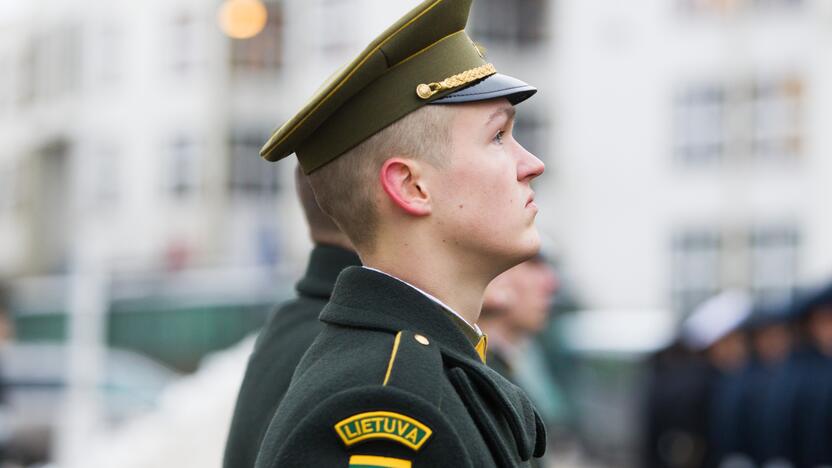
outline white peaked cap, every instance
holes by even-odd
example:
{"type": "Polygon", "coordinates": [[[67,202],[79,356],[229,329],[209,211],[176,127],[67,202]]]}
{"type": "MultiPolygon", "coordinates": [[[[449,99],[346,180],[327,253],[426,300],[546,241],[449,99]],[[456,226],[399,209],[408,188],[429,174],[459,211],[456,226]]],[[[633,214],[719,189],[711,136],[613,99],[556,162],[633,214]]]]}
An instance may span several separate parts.
{"type": "Polygon", "coordinates": [[[712,297],[697,307],[689,317],[683,322],[681,332],[683,343],[696,350],[702,350],[709,347],[738,328],[751,313],[752,307],[752,300],[746,292],[738,290],[728,290],[712,297]]]}

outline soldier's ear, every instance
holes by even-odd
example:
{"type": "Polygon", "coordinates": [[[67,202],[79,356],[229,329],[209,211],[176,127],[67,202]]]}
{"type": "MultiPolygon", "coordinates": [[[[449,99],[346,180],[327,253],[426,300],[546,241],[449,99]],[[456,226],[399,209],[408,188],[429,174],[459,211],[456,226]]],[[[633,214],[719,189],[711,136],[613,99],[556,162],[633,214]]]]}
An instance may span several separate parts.
{"type": "Polygon", "coordinates": [[[431,212],[431,199],[424,182],[422,166],[418,161],[409,158],[393,157],[385,161],[380,170],[379,176],[381,185],[388,199],[392,205],[406,214],[413,216],[428,216],[431,212]]]}

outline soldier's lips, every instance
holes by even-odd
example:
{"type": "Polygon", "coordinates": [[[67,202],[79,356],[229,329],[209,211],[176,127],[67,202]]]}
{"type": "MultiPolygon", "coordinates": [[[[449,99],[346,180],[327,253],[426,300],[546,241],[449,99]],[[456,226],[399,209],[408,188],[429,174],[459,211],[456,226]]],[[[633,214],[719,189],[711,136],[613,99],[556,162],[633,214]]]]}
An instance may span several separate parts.
{"type": "Polygon", "coordinates": [[[532,192],[529,196],[529,197],[525,205],[527,207],[532,207],[537,210],[537,206],[534,201],[534,192],[532,192]]]}

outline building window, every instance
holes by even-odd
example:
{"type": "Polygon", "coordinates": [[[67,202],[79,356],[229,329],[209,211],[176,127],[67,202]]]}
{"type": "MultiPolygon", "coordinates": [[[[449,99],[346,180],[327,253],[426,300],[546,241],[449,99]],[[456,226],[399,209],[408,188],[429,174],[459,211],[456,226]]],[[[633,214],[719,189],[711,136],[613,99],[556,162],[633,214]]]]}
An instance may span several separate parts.
{"type": "Polygon", "coordinates": [[[12,64],[9,56],[5,55],[0,55],[0,118],[3,118],[7,110],[11,109],[13,102],[13,97],[12,64]]]}
{"type": "Polygon", "coordinates": [[[762,303],[784,303],[793,298],[797,285],[798,265],[801,243],[798,228],[792,224],[767,224],[744,228],[733,228],[721,231],[711,230],[697,230],[680,233],[674,240],[672,251],[672,300],[674,308],[679,312],[688,313],[706,299],[729,286],[745,288],[753,294],[754,298],[762,303]]]}
{"type": "Polygon", "coordinates": [[[799,156],[803,145],[802,130],[803,84],[798,78],[791,78],[763,81],[759,81],[754,84],[751,95],[751,106],[752,131],[750,145],[753,156],[758,158],[771,159],[789,159],[799,156]]]}
{"type": "Polygon", "coordinates": [[[677,6],[679,11],[687,15],[696,16],[702,15],[725,14],[740,13],[748,11],[762,11],[774,9],[789,9],[803,6],[804,0],[677,0],[677,6]]]}
{"type": "Polygon", "coordinates": [[[805,99],[803,81],[794,75],[784,78],[773,78],[739,81],[726,85],[695,85],[678,94],[674,103],[674,152],[678,161],[689,165],[715,163],[729,160],[791,160],[800,156],[803,149],[803,103],[805,99]]]}
{"type": "Polygon", "coordinates": [[[743,0],[677,0],[677,4],[680,11],[687,14],[702,14],[729,13],[738,10],[743,0]]]}
{"type": "Polygon", "coordinates": [[[182,11],[173,18],[169,28],[168,41],[162,44],[167,56],[169,68],[180,75],[186,75],[195,71],[204,64],[204,53],[203,44],[205,39],[202,34],[204,25],[199,18],[190,12],[182,11]]]}
{"type": "Polygon", "coordinates": [[[283,63],[284,32],[283,23],[283,9],[281,4],[276,2],[266,2],[267,14],[267,22],[263,30],[254,37],[242,40],[238,39],[232,40],[231,47],[232,66],[235,70],[258,71],[277,70],[283,63]]]}
{"type": "Polygon", "coordinates": [[[34,39],[24,44],[19,58],[18,75],[15,84],[15,93],[18,106],[25,107],[33,102],[35,94],[35,83],[38,76],[36,68],[36,64],[38,61],[39,50],[37,41],[34,39]]]}
{"type": "Polygon", "coordinates": [[[95,156],[94,167],[91,168],[94,175],[93,186],[93,197],[95,205],[110,205],[117,201],[119,194],[119,187],[121,186],[119,153],[115,144],[106,143],[99,146],[95,152],[95,156]]]}
{"type": "Polygon", "coordinates": [[[800,239],[799,234],[795,226],[785,226],[774,226],[756,227],[752,229],[749,235],[750,269],[750,288],[756,298],[765,303],[769,302],[776,303],[791,300],[796,290],[800,239]]]}
{"type": "Polygon", "coordinates": [[[17,208],[20,201],[20,176],[18,166],[11,161],[5,161],[0,166],[0,215],[11,213],[17,208]]]}
{"type": "Polygon", "coordinates": [[[672,301],[674,309],[684,314],[688,314],[697,306],[720,290],[721,286],[722,244],[719,231],[703,230],[692,230],[677,234],[672,242],[672,301]]]}
{"type": "Polygon", "coordinates": [[[752,7],[760,9],[771,8],[795,8],[800,7],[804,5],[804,0],[749,0],[752,7]]]}
{"type": "Polygon", "coordinates": [[[17,81],[18,93],[18,102],[23,105],[29,104],[34,101],[59,97],[69,94],[78,90],[81,84],[82,48],[80,27],[76,25],[62,25],[49,30],[42,34],[32,37],[23,49],[19,70],[21,75],[17,81]]]}
{"type": "Polygon", "coordinates": [[[123,68],[123,28],[119,25],[110,22],[101,26],[97,31],[95,38],[95,46],[92,64],[93,76],[96,82],[102,84],[109,84],[117,81],[121,76],[123,68]]]}
{"type": "Polygon", "coordinates": [[[357,7],[355,0],[319,0],[318,6],[321,29],[318,38],[321,50],[326,54],[336,56],[341,56],[348,53],[353,52],[352,47],[356,38],[361,35],[356,28],[360,27],[360,20],[354,18],[357,7]]]}
{"type": "Polygon", "coordinates": [[[178,135],[172,139],[168,145],[166,161],[167,161],[166,172],[167,192],[177,198],[184,198],[194,195],[199,188],[200,175],[199,156],[199,146],[193,137],[185,135],[178,135]]]}
{"type": "Polygon", "coordinates": [[[278,168],[280,165],[264,161],[259,155],[259,150],[267,139],[268,133],[248,130],[233,130],[230,139],[230,155],[229,188],[232,194],[246,196],[256,196],[260,195],[271,196],[276,194],[280,188],[278,168]]]}
{"type": "Polygon", "coordinates": [[[723,157],[726,141],[726,91],[723,87],[716,85],[703,85],[689,88],[678,95],[675,100],[674,109],[675,153],[678,160],[692,164],[713,162],[720,161],[723,157]]]}
{"type": "Polygon", "coordinates": [[[549,1],[545,0],[479,0],[473,4],[471,19],[471,33],[472,37],[485,43],[503,43],[513,45],[527,45],[540,42],[547,37],[547,13],[549,1]]]}
{"type": "Polygon", "coordinates": [[[82,39],[80,26],[70,25],[58,29],[51,38],[54,42],[52,59],[57,66],[49,76],[51,87],[57,90],[56,94],[61,95],[74,92],[81,88],[82,48],[82,39]]]}

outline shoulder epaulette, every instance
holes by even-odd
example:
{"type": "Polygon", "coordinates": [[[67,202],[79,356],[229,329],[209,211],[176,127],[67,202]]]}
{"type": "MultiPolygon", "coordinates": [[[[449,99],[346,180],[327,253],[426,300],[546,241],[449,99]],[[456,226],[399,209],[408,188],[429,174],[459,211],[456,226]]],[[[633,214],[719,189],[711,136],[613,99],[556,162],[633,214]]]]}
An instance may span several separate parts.
{"type": "Polygon", "coordinates": [[[396,334],[382,385],[395,387],[417,395],[429,402],[438,405],[441,392],[440,384],[443,380],[443,369],[442,356],[438,345],[428,336],[404,329],[396,334]]]}

